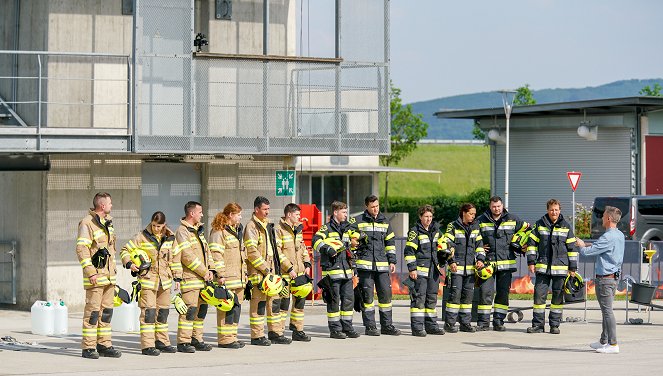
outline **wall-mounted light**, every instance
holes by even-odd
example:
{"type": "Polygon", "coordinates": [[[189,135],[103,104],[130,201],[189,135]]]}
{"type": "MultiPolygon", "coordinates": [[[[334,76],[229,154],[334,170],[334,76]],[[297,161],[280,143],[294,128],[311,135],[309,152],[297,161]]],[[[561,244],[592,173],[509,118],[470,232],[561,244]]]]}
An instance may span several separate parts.
{"type": "Polygon", "coordinates": [[[495,142],[498,143],[505,144],[506,142],[505,134],[501,132],[497,129],[493,128],[488,131],[487,135],[490,140],[495,142]]]}
{"type": "Polygon", "coordinates": [[[597,140],[598,130],[598,126],[592,126],[588,124],[590,123],[581,123],[581,124],[577,129],[577,134],[581,137],[589,141],[595,141],[597,140]]]}

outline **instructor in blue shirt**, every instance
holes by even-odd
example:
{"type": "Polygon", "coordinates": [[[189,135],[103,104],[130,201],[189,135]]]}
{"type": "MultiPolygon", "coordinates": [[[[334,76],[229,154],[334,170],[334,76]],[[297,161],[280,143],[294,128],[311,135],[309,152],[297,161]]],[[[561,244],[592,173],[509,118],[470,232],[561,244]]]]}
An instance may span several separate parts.
{"type": "Polygon", "coordinates": [[[602,219],[602,224],[607,231],[595,242],[588,247],[580,238],[575,242],[580,248],[580,254],[587,256],[598,256],[595,265],[597,299],[599,303],[603,319],[601,336],[599,342],[591,343],[590,347],[601,353],[619,353],[619,347],[617,343],[616,323],[612,306],[617,286],[617,282],[623,260],[625,243],[624,233],[617,229],[617,224],[622,216],[620,209],[610,206],[606,206],[602,219]]]}

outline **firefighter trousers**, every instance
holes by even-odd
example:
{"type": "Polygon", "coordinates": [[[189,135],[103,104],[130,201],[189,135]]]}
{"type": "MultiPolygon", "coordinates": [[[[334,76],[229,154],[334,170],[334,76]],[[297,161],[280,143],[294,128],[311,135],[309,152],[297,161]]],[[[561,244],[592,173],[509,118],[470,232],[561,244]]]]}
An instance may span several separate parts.
{"type": "Polygon", "coordinates": [[[207,313],[208,305],[204,302],[200,296],[200,289],[194,289],[182,292],[182,298],[188,308],[187,313],[179,315],[178,323],[177,340],[177,344],[191,343],[192,339],[195,339],[200,342],[203,342],[203,323],[207,313]]]}
{"type": "Polygon", "coordinates": [[[471,315],[473,294],[474,290],[475,278],[475,274],[465,275],[451,274],[450,299],[446,304],[445,321],[446,325],[453,327],[458,320],[463,325],[471,325],[471,315]]]}
{"type": "Polygon", "coordinates": [[[562,318],[563,308],[563,286],[566,276],[553,276],[541,273],[536,273],[535,277],[533,314],[532,327],[545,327],[545,314],[547,295],[550,287],[552,290],[552,295],[549,316],[548,318],[550,327],[559,327],[562,318]]]}
{"type": "Polygon", "coordinates": [[[439,274],[434,272],[432,277],[426,277],[418,276],[415,282],[415,294],[410,294],[411,301],[410,305],[411,331],[420,331],[424,330],[429,331],[438,329],[436,310],[437,296],[439,285],[439,274]]]}
{"type": "Polygon", "coordinates": [[[262,337],[265,337],[264,330],[265,318],[267,322],[268,331],[273,332],[279,335],[283,335],[283,332],[280,327],[280,301],[279,296],[271,297],[266,295],[256,287],[253,287],[251,292],[250,309],[250,316],[251,338],[254,339],[262,337]]]}
{"type": "Polygon", "coordinates": [[[327,304],[327,312],[328,326],[330,331],[352,331],[354,330],[352,322],[353,320],[354,295],[352,279],[331,279],[331,300],[327,304]]]}
{"type": "Polygon", "coordinates": [[[280,298],[280,305],[279,309],[281,314],[280,323],[280,332],[283,333],[285,329],[285,324],[287,320],[288,312],[290,312],[290,325],[294,326],[297,331],[303,331],[304,315],[304,310],[306,299],[304,298],[299,298],[291,295],[286,298],[280,298]],[[292,308],[290,305],[292,299],[292,308]]]}
{"type": "Polygon", "coordinates": [[[365,327],[376,327],[374,299],[374,291],[377,293],[378,299],[379,314],[380,324],[383,328],[392,324],[392,292],[390,276],[389,272],[381,272],[358,270],[359,284],[361,288],[363,304],[362,317],[363,323],[365,327]]]}
{"type": "Polygon", "coordinates": [[[108,347],[112,346],[111,341],[111,322],[113,311],[114,289],[115,285],[110,285],[94,287],[85,290],[86,298],[82,328],[82,349],[96,349],[97,344],[108,347]]]}
{"type": "Polygon", "coordinates": [[[492,276],[486,280],[478,279],[479,299],[477,310],[478,316],[477,322],[478,326],[489,326],[491,311],[493,311],[493,326],[500,326],[504,324],[504,320],[508,312],[509,306],[509,293],[511,285],[512,273],[511,269],[503,271],[498,271],[492,276]]]}
{"type": "Polygon", "coordinates": [[[224,311],[217,309],[217,326],[218,344],[229,344],[237,341],[238,325],[241,313],[241,302],[244,300],[244,288],[242,287],[230,290],[237,296],[237,300],[240,304],[235,304],[230,311],[224,311]]]}
{"type": "Polygon", "coordinates": [[[166,346],[170,345],[168,333],[168,320],[170,301],[170,289],[159,288],[157,291],[145,289],[141,290],[140,294],[139,305],[141,309],[140,320],[141,349],[155,347],[155,338],[166,346]]]}

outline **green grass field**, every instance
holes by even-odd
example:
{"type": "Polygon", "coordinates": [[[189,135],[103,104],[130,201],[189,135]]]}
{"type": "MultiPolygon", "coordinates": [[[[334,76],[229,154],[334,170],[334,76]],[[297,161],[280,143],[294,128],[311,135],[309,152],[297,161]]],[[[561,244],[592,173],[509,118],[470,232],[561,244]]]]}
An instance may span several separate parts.
{"type": "MultiPolygon", "coordinates": [[[[451,194],[464,195],[478,188],[489,188],[490,182],[490,156],[488,147],[481,145],[445,145],[421,144],[412,154],[401,161],[396,167],[436,170],[443,172],[439,174],[405,173],[389,173],[389,196],[412,197],[430,197],[445,194],[451,194]]],[[[380,194],[384,196],[385,184],[385,173],[380,173],[380,194]]]]}

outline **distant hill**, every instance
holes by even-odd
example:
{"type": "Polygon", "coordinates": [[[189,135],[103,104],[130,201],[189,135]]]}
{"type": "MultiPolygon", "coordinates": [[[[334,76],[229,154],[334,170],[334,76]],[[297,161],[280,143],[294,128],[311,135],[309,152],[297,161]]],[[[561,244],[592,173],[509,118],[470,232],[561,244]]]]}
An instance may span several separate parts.
{"type": "MultiPolygon", "coordinates": [[[[432,114],[442,109],[468,109],[502,107],[501,96],[494,92],[483,92],[480,93],[461,95],[411,103],[414,112],[423,114],[423,118],[429,125],[427,139],[472,139],[472,120],[463,120],[439,119],[432,114]]],[[[643,80],[633,79],[631,80],[623,80],[595,87],[590,87],[570,89],[550,89],[534,90],[533,95],[538,104],[560,102],[637,96],[639,91],[645,86],[653,86],[656,82],[663,86],[663,79],[651,79],[643,80]]]]}

